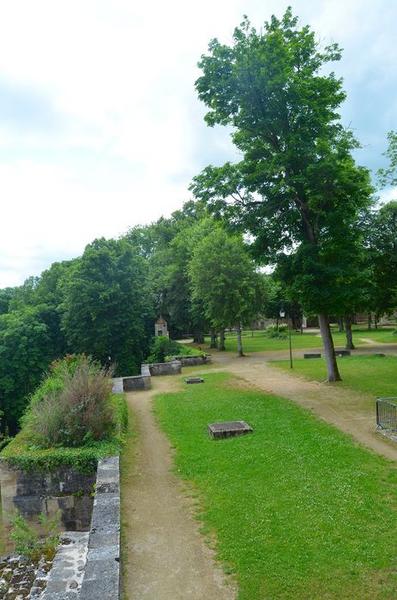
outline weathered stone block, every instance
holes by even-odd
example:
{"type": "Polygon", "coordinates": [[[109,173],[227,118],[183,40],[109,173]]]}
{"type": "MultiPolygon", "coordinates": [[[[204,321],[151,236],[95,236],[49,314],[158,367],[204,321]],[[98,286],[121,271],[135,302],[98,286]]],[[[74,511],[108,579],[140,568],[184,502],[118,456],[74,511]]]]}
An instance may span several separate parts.
{"type": "Polygon", "coordinates": [[[225,422],[220,422],[207,425],[209,434],[212,438],[217,439],[238,436],[253,432],[253,429],[244,421],[229,421],[225,422]]]}

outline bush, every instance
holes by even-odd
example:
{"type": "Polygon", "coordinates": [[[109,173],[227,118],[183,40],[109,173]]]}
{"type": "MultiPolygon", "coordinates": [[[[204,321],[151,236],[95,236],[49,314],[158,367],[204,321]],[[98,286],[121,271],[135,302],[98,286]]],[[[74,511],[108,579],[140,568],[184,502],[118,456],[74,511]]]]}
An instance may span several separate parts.
{"type": "Polygon", "coordinates": [[[151,347],[151,351],[149,355],[146,360],[147,363],[158,363],[165,362],[166,356],[176,355],[180,354],[180,345],[178,342],[171,340],[165,336],[156,336],[153,340],[151,347]]]}
{"type": "Polygon", "coordinates": [[[111,405],[112,384],[109,371],[103,369],[93,360],[81,355],[76,357],[70,357],[54,363],[48,377],[36,391],[32,398],[28,411],[23,419],[23,425],[29,437],[38,447],[45,448],[61,446],[66,447],[75,447],[108,438],[114,428],[114,412],[111,405]]]}
{"type": "Polygon", "coordinates": [[[267,337],[271,338],[280,339],[286,339],[287,337],[288,327],[286,324],[282,324],[278,326],[276,325],[270,325],[266,328],[264,333],[267,337]]]}

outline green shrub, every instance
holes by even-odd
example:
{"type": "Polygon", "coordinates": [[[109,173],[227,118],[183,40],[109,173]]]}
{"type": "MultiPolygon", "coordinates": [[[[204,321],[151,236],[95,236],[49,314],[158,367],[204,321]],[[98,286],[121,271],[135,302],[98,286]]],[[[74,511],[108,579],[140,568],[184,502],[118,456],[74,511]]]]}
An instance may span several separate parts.
{"type": "Polygon", "coordinates": [[[171,356],[180,354],[180,349],[181,345],[165,336],[158,336],[153,339],[150,354],[146,360],[147,363],[158,363],[165,362],[167,356],[171,356]]]}
{"type": "Polygon", "coordinates": [[[59,513],[50,519],[43,513],[39,515],[39,528],[37,528],[27,522],[21,514],[16,514],[11,521],[11,531],[10,536],[14,543],[16,552],[35,562],[42,558],[51,559],[54,557],[59,541],[60,519],[59,513]]]}
{"type": "Polygon", "coordinates": [[[285,323],[280,325],[270,325],[265,329],[264,333],[267,337],[277,339],[286,339],[287,337],[288,327],[285,323]]]}
{"type": "Polygon", "coordinates": [[[113,394],[111,400],[115,424],[114,431],[109,439],[87,443],[83,446],[73,447],[39,448],[32,439],[28,430],[24,428],[17,435],[0,454],[0,460],[4,460],[9,466],[26,471],[38,471],[51,472],[58,468],[67,466],[75,469],[83,473],[91,473],[95,471],[99,459],[109,456],[119,454],[124,443],[128,422],[128,412],[124,394],[113,394]]]}
{"type": "Polygon", "coordinates": [[[48,377],[33,395],[31,403],[27,412],[23,419],[23,425],[29,436],[36,446],[41,448],[60,447],[75,447],[108,438],[114,428],[114,412],[110,401],[112,389],[112,384],[109,371],[103,369],[93,360],[84,356],[67,358],[54,364],[48,377]]]}

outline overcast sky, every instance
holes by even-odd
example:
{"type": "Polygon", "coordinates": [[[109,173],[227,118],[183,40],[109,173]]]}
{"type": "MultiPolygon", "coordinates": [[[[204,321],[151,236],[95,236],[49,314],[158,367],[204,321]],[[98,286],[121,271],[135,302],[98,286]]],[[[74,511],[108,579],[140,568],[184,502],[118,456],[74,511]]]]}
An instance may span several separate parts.
{"type": "MultiPolygon", "coordinates": [[[[209,129],[203,122],[204,107],[197,100],[193,84],[199,73],[196,64],[212,36],[228,43],[233,30],[245,13],[258,28],[273,13],[281,15],[289,2],[270,0],[202,0],[196,3],[179,0],[140,2],[129,0],[14,0],[0,3],[0,287],[20,284],[28,275],[37,275],[54,261],[78,256],[93,238],[117,236],[134,224],[147,223],[180,207],[190,197],[187,188],[192,177],[208,163],[220,164],[234,156],[227,136],[221,128],[209,129]]],[[[352,127],[363,146],[356,159],[375,171],[381,164],[387,130],[397,129],[397,46],[396,41],[397,3],[389,0],[296,0],[292,5],[302,24],[310,23],[323,43],[338,41],[344,49],[342,61],[334,66],[337,74],[344,77],[348,98],[343,110],[343,121],[352,127]]],[[[383,197],[393,198],[393,190],[387,190],[383,197]]]]}

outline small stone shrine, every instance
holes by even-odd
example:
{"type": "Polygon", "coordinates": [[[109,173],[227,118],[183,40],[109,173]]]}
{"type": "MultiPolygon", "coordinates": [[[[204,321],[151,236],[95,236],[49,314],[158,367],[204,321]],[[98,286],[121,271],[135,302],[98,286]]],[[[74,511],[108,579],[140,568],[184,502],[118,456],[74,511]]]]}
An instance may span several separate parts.
{"type": "Polygon", "coordinates": [[[167,323],[165,319],[161,316],[160,316],[155,323],[155,335],[156,337],[161,336],[169,337],[169,335],[167,323]]]}

